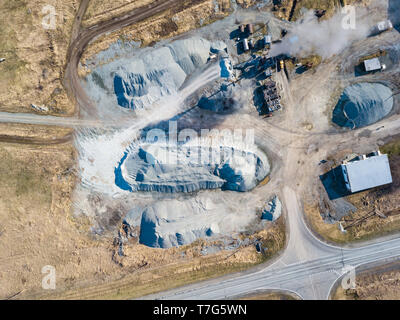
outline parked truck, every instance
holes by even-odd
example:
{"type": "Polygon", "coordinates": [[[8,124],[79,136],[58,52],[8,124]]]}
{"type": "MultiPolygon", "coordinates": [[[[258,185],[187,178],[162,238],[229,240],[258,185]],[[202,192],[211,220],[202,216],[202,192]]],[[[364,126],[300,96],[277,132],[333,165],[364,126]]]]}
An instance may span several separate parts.
{"type": "Polygon", "coordinates": [[[280,70],[284,70],[284,61],[282,60],[280,60],[280,70]]]}

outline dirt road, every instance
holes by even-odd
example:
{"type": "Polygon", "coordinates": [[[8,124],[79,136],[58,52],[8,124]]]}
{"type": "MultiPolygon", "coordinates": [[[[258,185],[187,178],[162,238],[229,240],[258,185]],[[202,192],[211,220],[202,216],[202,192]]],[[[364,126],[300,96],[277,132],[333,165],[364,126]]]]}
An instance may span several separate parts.
{"type": "Polygon", "coordinates": [[[180,1],[174,0],[160,0],[155,2],[150,5],[138,8],[120,17],[115,17],[108,21],[106,21],[84,28],[81,27],[81,22],[90,0],[83,0],[80,5],[77,16],[74,23],[71,42],[67,55],[67,59],[68,63],[66,69],[64,79],[64,85],[71,100],[76,102],[79,108],[75,114],[90,116],[92,118],[96,118],[97,114],[96,110],[91,101],[82,87],[78,75],[78,64],[83,53],[88,44],[95,38],[105,33],[114,31],[127,26],[141,21],[157,14],[165,10],[172,8],[180,3],[180,1]]]}

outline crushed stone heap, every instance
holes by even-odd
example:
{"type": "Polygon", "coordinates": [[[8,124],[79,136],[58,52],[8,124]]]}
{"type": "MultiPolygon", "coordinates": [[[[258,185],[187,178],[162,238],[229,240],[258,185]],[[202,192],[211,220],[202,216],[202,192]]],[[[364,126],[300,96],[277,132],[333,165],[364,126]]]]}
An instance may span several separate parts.
{"type": "Polygon", "coordinates": [[[350,86],[345,89],[340,98],[338,103],[333,111],[333,116],[332,121],[341,127],[345,127],[353,129],[370,125],[382,119],[391,112],[394,103],[392,90],[388,87],[379,83],[359,83],[350,86]]]}

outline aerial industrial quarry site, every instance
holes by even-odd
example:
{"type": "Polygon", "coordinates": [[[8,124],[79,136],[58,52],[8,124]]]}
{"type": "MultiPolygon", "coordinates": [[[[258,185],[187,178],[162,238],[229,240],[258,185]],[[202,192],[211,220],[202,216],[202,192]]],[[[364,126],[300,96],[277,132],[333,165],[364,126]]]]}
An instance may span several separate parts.
{"type": "Polygon", "coordinates": [[[70,0],[10,0],[0,3],[0,191],[0,297],[6,300],[47,299],[288,300],[400,300],[400,0],[70,0]]]}

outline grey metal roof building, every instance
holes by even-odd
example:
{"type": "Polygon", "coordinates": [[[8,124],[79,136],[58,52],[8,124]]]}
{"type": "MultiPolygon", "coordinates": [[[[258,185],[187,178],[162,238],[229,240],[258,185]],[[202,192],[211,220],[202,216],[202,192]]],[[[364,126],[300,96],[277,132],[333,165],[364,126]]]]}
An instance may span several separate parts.
{"type": "Polygon", "coordinates": [[[374,59],[365,60],[364,63],[365,70],[368,72],[371,71],[380,70],[381,68],[381,64],[378,58],[372,58],[374,59]]]}
{"type": "Polygon", "coordinates": [[[347,189],[353,193],[375,187],[387,184],[392,183],[392,178],[388,158],[386,154],[382,155],[378,151],[377,155],[369,157],[365,157],[361,160],[347,162],[341,165],[342,170],[347,189]]]}

